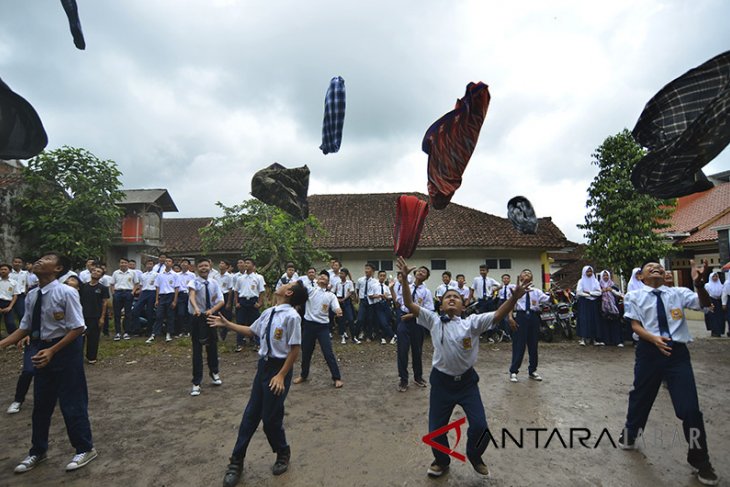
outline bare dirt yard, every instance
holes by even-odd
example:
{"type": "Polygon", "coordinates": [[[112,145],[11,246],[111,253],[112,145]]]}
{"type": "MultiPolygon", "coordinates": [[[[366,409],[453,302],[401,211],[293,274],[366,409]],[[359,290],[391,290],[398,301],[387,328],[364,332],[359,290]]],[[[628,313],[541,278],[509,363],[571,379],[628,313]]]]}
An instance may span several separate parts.
{"type": "MultiPolygon", "coordinates": [[[[626,452],[614,447],[624,421],[633,370],[633,348],[579,347],[576,342],[540,343],[541,383],[526,379],[526,360],[519,384],[509,383],[507,371],[511,352],[510,344],[481,344],[477,369],[489,423],[498,445],[489,447],[484,457],[492,472],[488,480],[475,473],[469,464],[454,460],[449,474],[434,481],[425,476],[433,456],[421,439],[427,432],[428,389],[413,387],[404,393],[397,392],[396,346],[377,343],[335,345],[345,385],[342,390],[333,389],[321,352],[316,351],[309,383],[292,386],[287,400],[285,425],[292,450],[291,466],[287,474],[274,478],[269,471],[274,459],[260,427],[251,444],[241,485],[316,486],[434,486],[699,485],[685,460],[686,444],[665,388],[659,392],[640,451],[626,452]],[[509,439],[502,445],[502,431],[524,436],[522,449],[509,439]],[[577,438],[587,434],[578,428],[590,429],[590,438],[581,445],[577,438]],[[546,445],[547,436],[557,429],[556,435],[546,445]]],[[[0,439],[0,485],[219,486],[248,396],[256,360],[253,349],[231,353],[231,336],[221,348],[221,388],[204,382],[202,396],[190,397],[191,360],[189,339],[149,346],[140,339],[119,343],[103,340],[100,363],[87,367],[92,430],[99,458],[78,472],[66,473],[63,468],[73,455],[58,408],[54,416],[48,460],[28,474],[14,475],[12,470],[30,446],[32,392],[18,415],[8,415],[3,412],[12,399],[22,356],[16,350],[0,352],[0,439]]],[[[703,333],[690,347],[714,465],[721,478],[730,479],[730,465],[722,460],[730,447],[730,384],[730,339],[706,339],[703,333]]],[[[424,352],[424,370],[430,370],[431,347],[427,339],[424,352]]],[[[465,452],[465,436],[455,450],[465,452]]],[[[458,407],[452,419],[463,416],[458,407]]]]}

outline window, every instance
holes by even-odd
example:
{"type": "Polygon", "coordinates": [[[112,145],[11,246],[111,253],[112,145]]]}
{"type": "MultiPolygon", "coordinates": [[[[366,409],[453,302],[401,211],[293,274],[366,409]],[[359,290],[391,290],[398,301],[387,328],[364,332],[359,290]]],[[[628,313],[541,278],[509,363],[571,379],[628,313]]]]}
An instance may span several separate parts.
{"type": "Polygon", "coordinates": [[[368,264],[372,266],[375,270],[378,270],[379,268],[379,261],[375,260],[368,260],[367,263],[368,264]]]}
{"type": "Polygon", "coordinates": [[[388,271],[392,271],[393,269],[393,261],[391,260],[381,260],[379,270],[388,271]]]}
{"type": "Polygon", "coordinates": [[[485,263],[488,269],[498,269],[498,259],[487,259],[486,258],[485,263]]]}
{"type": "Polygon", "coordinates": [[[511,269],[511,259],[501,258],[489,258],[485,260],[485,263],[490,270],[495,269],[511,269]]]}
{"type": "Polygon", "coordinates": [[[446,260],[444,259],[432,259],[431,262],[431,269],[432,271],[439,270],[446,270],[446,260]]]}
{"type": "Polygon", "coordinates": [[[511,269],[511,259],[499,259],[499,268],[502,269],[511,269]]]}

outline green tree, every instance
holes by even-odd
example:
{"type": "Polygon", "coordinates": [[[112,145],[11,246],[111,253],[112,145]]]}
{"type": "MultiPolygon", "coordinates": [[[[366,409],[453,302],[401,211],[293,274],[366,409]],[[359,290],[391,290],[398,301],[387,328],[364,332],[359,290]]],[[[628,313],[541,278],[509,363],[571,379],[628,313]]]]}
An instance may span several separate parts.
{"type": "Polygon", "coordinates": [[[29,161],[23,172],[25,186],[17,200],[18,214],[18,224],[28,256],[37,256],[48,250],[56,250],[66,253],[77,266],[90,257],[102,258],[119,225],[122,211],[117,204],[123,197],[120,179],[121,174],[113,160],[101,160],[85,149],[65,147],[51,151],[45,151],[29,161]]]}
{"type": "Polygon", "coordinates": [[[599,172],[589,187],[585,223],[577,226],[584,230],[588,243],[586,254],[597,263],[629,277],[633,268],[641,264],[645,259],[663,257],[676,250],[659,232],[669,226],[668,222],[676,205],[676,200],[660,200],[648,195],[638,193],[633,187],[630,178],[633,167],[646,153],[636,142],[628,130],[624,130],[616,135],[607,137],[593,155],[592,163],[598,166],[599,172]]]}
{"type": "Polygon", "coordinates": [[[257,263],[257,272],[263,275],[268,283],[276,282],[284,271],[287,262],[292,262],[302,271],[314,263],[326,261],[329,257],[327,253],[314,247],[313,240],[324,231],[315,217],[310,215],[307,220],[297,220],[278,208],[255,199],[250,199],[238,205],[228,207],[219,202],[215,204],[223,210],[224,215],[213,219],[210,224],[199,230],[204,251],[208,252],[213,249],[221,239],[238,231],[245,237],[241,255],[253,258],[257,263]]]}

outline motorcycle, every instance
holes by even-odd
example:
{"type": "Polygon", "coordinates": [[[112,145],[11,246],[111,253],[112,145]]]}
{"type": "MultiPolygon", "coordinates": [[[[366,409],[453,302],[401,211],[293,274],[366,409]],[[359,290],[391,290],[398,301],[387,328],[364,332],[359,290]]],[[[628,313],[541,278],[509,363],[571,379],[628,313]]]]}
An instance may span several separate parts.
{"type": "Polygon", "coordinates": [[[551,305],[547,303],[541,305],[539,314],[540,320],[539,338],[543,341],[548,342],[552,342],[554,338],[556,317],[551,305]]]}
{"type": "Polygon", "coordinates": [[[561,302],[556,304],[557,326],[565,337],[566,339],[571,340],[575,334],[576,322],[574,314],[572,309],[572,305],[566,302],[561,302]]]}

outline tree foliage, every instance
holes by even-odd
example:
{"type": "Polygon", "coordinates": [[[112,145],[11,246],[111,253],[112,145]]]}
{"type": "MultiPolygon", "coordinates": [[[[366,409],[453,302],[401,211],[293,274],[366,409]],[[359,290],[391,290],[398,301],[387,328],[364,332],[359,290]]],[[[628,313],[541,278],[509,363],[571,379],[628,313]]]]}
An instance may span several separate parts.
{"type": "Polygon", "coordinates": [[[101,160],[85,149],[65,147],[51,151],[45,151],[29,161],[27,167],[23,170],[24,188],[17,199],[18,215],[18,224],[28,258],[40,255],[45,251],[56,250],[66,253],[75,265],[81,264],[89,257],[101,258],[105,253],[119,225],[122,211],[117,204],[123,197],[119,171],[115,162],[110,160],[101,160]]]}
{"type": "Polygon", "coordinates": [[[675,249],[658,231],[669,226],[668,222],[676,205],[676,200],[659,200],[651,196],[638,193],[632,185],[630,178],[633,167],[644,156],[644,150],[637,144],[628,130],[624,130],[616,135],[607,137],[593,155],[592,163],[600,168],[589,188],[585,224],[577,226],[584,230],[588,243],[586,254],[597,263],[625,276],[630,276],[632,268],[640,265],[645,259],[664,257],[675,249]]]}
{"type": "Polygon", "coordinates": [[[199,229],[204,251],[209,252],[224,238],[238,231],[245,237],[241,255],[253,258],[257,264],[257,271],[264,276],[267,282],[274,283],[284,271],[287,262],[293,262],[301,271],[317,262],[324,262],[330,257],[327,253],[314,247],[313,240],[324,231],[316,218],[310,215],[305,221],[295,219],[280,209],[252,198],[240,204],[229,207],[217,201],[216,205],[223,210],[224,215],[213,219],[209,226],[199,229]]]}

